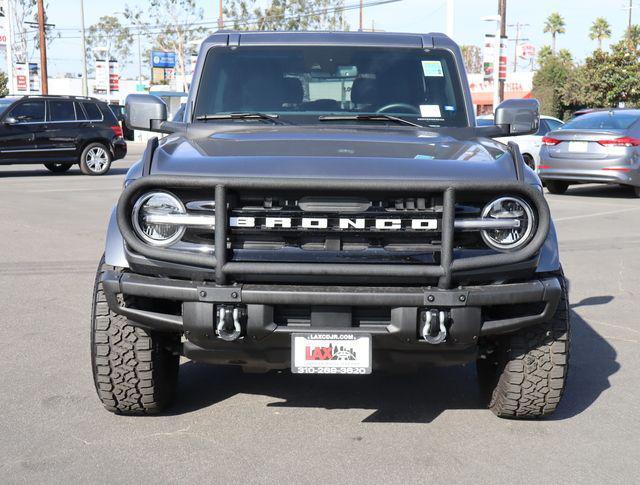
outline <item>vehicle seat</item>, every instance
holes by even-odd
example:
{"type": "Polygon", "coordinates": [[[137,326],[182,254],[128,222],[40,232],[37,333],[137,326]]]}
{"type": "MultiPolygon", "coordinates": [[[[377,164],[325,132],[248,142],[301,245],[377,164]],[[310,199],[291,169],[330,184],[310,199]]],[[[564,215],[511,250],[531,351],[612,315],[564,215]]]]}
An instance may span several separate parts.
{"type": "Polygon", "coordinates": [[[351,101],[355,108],[360,111],[371,111],[374,105],[378,104],[378,98],[377,85],[375,79],[365,78],[356,78],[351,88],[351,101]]]}
{"type": "Polygon", "coordinates": [[[284,89],[284,96],[283,107],[288,108],[298,108],[303,101],[304,94],[304,90],[300,79],[293,77],[286,77],[283,79],[284,89]]]}

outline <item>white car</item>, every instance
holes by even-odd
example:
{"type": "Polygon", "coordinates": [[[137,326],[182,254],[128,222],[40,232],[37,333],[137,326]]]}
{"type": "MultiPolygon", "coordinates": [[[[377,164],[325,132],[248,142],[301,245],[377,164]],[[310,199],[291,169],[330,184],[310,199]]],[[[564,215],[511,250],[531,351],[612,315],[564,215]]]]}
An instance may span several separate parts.
{"type": "MultiPolygon", "coordinates": [[[[537,169],[540,160],[539,156],[541,145],[541,141],[543,136],[550,131],[557,129],[564,124],[561,120],[547,116],[540,116],[540,126],[536,134],[499,138],[494,139],[506,144],[509,140],[517,143],[525,161],[528,166],[535,170],[537,169]]],[[[493,116],[489,115],[477,116],[477,126],[493,125],[493,116]]]]}

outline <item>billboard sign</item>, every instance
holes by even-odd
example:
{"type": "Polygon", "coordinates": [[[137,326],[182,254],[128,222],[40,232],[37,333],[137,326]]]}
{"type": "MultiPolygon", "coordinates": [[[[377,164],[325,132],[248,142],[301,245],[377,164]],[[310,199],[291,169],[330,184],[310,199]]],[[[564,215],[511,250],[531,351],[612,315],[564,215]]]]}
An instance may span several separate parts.
{"type": "MultiPolygon", "coordinates": [[[[494,68],[497,43],[496,40],[496,36],[491,34],[486,34],[485,37],[483,52],[483,67],[484,81],[488,82],[493,81],[494,68]]],[[[500,52],[499,75],[499,80],[506,80],[507,70],[507,57],[506,53],[507,49],[507,37],[501,37],[499,45],[500,52]]]]}
{"type": "Polygon", "coordinates": [[[118,62],[113,60],[109,62],[109,90],[111,94],[119,92],[119,77],[118,62]]]}
{"type": "Polygon", "coordinates": [[[40,80],[39,65],[38,63],[30,62],[28,65],[29,90],[31,93],[35,93],[39,92],[41,88],[40,85],[40,80]]]}
{"type": "Polygon", "coordinates": [[[8,19],[6,11],[7,11],[6,0],[0,0],[0,46],[6,46],[8,37],[8,19]]]}
{"type": "Polygon", "coordinates": [[[156,51],[152,51],[151,56],[152,68],[174,68],[176,63],[176,54],[173,52],[156,51]]]}
{"type": "Polygon", "coordinates": [[[16,88],[18,92],[27,92],[29,88],[28,77],[28,69],[26,63],[15,63],[14,68],[14,73],[16,80],[16,88]]]}

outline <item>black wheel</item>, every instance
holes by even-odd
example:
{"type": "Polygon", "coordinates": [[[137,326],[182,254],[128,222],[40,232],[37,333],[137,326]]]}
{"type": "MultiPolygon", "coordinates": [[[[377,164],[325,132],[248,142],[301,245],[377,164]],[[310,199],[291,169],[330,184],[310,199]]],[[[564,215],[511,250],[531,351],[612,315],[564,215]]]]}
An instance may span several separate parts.
{"type": "Polygon", "coordinates": [[[637,186],[633,187],[634,191],[636,197],[640,198],[640,186],[637,186]]]}
{"type": "Polygon", "coordinates": [[[523,158],[526,165],[533,170],[535,170],[535,162],[533,158],[530,154],[523,154],[523,158]]]}
{"type": "Polygon", "coordinates": [[[552,181],[548,180],[547,182],[546,180],[546,187],[549,192],[553,194],[563,194],[567,191],[569,184],[565,182],[557,181],[552,181]]]}
{"type": "Polygon", "coordinates": [[[119,414],[152,414],[161,412],[172,402],[177,384],[179,356],[171,350],[180,343],[180,335],[155,334],[131,325],[126,317],[111,312],[107,304],[100,277],[105,269],[114,269],[103,264],[104,258],[99,265],[94,288],[91,329],[91,353],[93,377],[97,393],[104,406],[110,411],[119,414]]]}
{"type": "Polygon", "coordinates": [[[109,171],[112,161],[112,156],[110,150],[104,145],[100,143],[91,143],[84,148],[80,160],[80,168],[83,174],[90,175],[103,175],[109,171]]]}
{"type": "Polygon", "coordinates": [[[569,362],[570,334],[569,309],[565,278],[561,274],[562,296],[553,318],[542,324],[526,328],[516,333],[504,336],[484,343],[493,352],[486,354],[486,358],[478,360],[477,367],[480,381],[488,399],[488,406],[497,416],[507,418],[538,418],[550,415],[554,412],[560,401],[565,387],[569,362]]]}
{"type": "Polygon", "coordinates": [[[44,166],[50,171],[56,173],[63,173],[67,171],[71,168],[72,164],[58,163],[45,163],[44,166]]]}

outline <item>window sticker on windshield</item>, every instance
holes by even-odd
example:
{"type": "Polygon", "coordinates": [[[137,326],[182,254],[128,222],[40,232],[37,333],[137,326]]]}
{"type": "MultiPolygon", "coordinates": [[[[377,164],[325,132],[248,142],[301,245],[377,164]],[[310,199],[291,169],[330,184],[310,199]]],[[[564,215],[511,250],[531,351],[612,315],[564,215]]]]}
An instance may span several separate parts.
{"type": "Polygon", "coordinates": [[[428,118],[441,118],[441,113],[439,105],[420,105],[420,111],[421,117],[428,118]]]}
{"type": "Polygon", "coordinates": [[[423,72],[425,77],[443,77],[444,74],[441,61],[437,60],[436,61],[432,60],[422,61],[423,72]]]}

